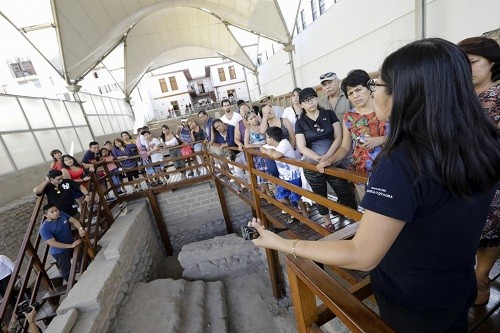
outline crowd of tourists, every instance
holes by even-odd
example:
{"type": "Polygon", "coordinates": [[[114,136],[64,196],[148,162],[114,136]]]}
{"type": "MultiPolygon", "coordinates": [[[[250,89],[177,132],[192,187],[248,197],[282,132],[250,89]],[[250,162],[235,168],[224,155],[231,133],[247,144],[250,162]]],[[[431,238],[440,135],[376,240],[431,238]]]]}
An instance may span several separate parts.
{"type": "MultiPolygon", "coordinates": [[[[91,142],[81,161],[56,149],[51,152],[53,159],[46,180],[33,189],[35,194],[48,196],[48,204],[43,208],[45,217],[40,233],[50,246],[65,279],[69,276],[70,251],[80,243],[71,235],[71,225],[84,237],[85,233],[78,220],[79,205],[90,198],[88,171],[104,176],[103,161],[119,194],[125,192],[120,179],[137,180],[141,172],[132,169],[143,164],[149,187],[166,184],[164,153],[166,149],[182,179],[205,173],[203,158],[191,154],[202,151],[204,142],[211,153],[222,157],[221,168],[248,182],[245,169],[229,166],[223,159],[230,159],[246,166],[245,149],[259,149],[266,157],[253,155],[253,163],[256,169],[327,198],[330,185],[339,203],[354,209],[363,208],[364,214],[355,237],[348,241],[315,242],[284,239],[264,229],[257,218],[250,223],[260,234],[254,244],[329,264],[352,269],[371,270],[371,280],[382,318],[399,332],[461,332],[467,330],[467,314],[471,304],[481,305],[488,302],[490,291],[489,271],[500,255],[500,192],[498,188],[500,169],[500,48],[494,40],[476,36],[460,42],[458,46],[441,39],[428,39],[410,43],[385,58],[376,79],[361,69],[353,69],[342,81],[332,70],[320,75],[318,82],[325,94],[320,100],[313,87],[295,88],[291,94],[291,106],[284,109],[273,104],[272,95],[261,95],[258,108],[239,100],[235,109],[228,100],[221,101],[223,116],[215,120],[204,111],[198,113],[198,121],[184,118],[175,132],[164,124],[157,139],[146,126],[139,129],[135,139],[127,131],[101,148],[98,142],[91,142]],[[354,184],[324,172],[331,166],[369,175],[369,184],[354,184]],[[282,161],[282,157],[300,159],[315,166],[312,171],[282,161]]],[[[257,182],[262,192],[308,216],[307,198],[258,176],[257,182]]],[[[334,232],[332,221],[344,217],[317,203],[317,209],[327,230],[334,232]]],[[[243,192],[247,187],[238,185],[243,192]]]]}
{"type": "MultiPolygon", "coordinates": [[[[256,217],[249,223],[261,235],[253,241],[256,245],[311,259],[317,262],[352,269],[370,271],[371,283],[382,319],[398,332],[468,332],[468,312],[471,305],[486,305],[490,296],[490,270],[499,257],[500,218],[499,191],[500,166],[500,48],[496,41],[481,36],[464,40],[457,45],[438,38],[420,40],[409,44],[390,54],[384,61],[376,79],[369,79],[362,70],[352,70],[341,83],[342,93],[330,95],[335,89],[335,81],[323,83],[328,96],[319,101],[313,89],[307,88],[298,93],[298,106],[293,109],[298,118],[295,127],[295,137],[298,149],[306,159],[317,164],[318,173],[306,170],[305,175],[314,192],[325,193],[325,181],[330,184],[343,204],[355,206],[349,187],[335,179],[331,180],[320,172],[332,165],[370,174],[367,186],[356,186],[364,212],[357,233],[352,240],[318,242],[283,238],[263,228],[256,217]]],[[[335,78],[334,72],[322,74],[320,79],[335,78]]],[[[322,215],[329,211],[318,206],[322,215]]]]}

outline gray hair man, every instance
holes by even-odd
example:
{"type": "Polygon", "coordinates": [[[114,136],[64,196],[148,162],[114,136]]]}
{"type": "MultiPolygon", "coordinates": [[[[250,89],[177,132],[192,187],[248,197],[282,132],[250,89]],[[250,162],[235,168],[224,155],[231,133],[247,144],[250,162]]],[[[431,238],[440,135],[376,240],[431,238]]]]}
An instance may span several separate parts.
{"type": "Polygon", "coordinates": [[[319,100],[318,105],[327,110],[333,110],[341,123],[342,123],[343,115],[347,112],[351,110],[351,106],[349,101],[345,95],[340,88],[340,80],[334,72],[327,72],[319,77],[321,84],[326,95],[319,100]]]}

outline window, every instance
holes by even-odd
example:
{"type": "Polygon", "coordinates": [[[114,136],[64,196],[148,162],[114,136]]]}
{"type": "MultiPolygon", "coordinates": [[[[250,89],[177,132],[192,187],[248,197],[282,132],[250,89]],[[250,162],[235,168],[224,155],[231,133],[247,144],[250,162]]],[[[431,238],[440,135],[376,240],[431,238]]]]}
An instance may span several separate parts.
{"type": "Polygon", "coordinates": [[[199,81],[201,82],[197,82],[198,88],[199,93],[205,93],[205,88],[203,82],[199,81]]]}
{"type": "Polygon", "coordinates": [[[301,10],[301,17],[302,25],[302,29],[305,29],[306,27],[305,12],[305,10],[301,10]]]}
{"type": "Polygon", "coordinates": [[[226,81],[226,77],[225,75],[224,68],[218,68],[219,79],[221,82],[226,81]]]}
{"type": "Polygon", "coordinates": [[[174,77],[169,77],[170,84],[173,91],[176,90],[178,90],[177,81],[176,83],[176,78],[174,77]]]}
{"type": "Polygon", "coordinates": [[[8,60],[10,69],[12,74],[15,78],[21,78],[26,76],[35,75],[36,75],[36,72],[32,64],[31,60],[24,60],[20,58],[16,58],[14,61],[10,60],[8,60]]]}
{"type": "Polygon", "coordinates": [[[321,16],[325,11],[326,9],[325,10],[326,5],[325,4],[325,0],[319,0],[319,11],[321,16]]]}
{"type": "Polygon", "coordinates": [[[166,83],[165,79],[159,79],[159,81],[162,93],[168,92],[168,87],[166,83]]]}
{"type": "Polygon", "coordinates": [[[316,3],[316,0],[312,0],[310,1],[311,7],[311,9],[313,21],[317,19],[318,15],[316,3]]]}
{"type": "Polygon", "coordinates": [[[236,78],[236,73],[234,67],[235,66],[229,66],[229,75],[231,80],[237,79],[236,78]]]}

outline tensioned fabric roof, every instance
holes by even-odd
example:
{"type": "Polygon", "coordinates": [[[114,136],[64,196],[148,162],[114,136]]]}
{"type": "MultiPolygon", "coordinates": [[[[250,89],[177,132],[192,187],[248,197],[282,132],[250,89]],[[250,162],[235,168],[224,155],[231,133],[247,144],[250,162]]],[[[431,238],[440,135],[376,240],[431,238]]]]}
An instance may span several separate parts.
{"type": "MultiPolygon", "coordinates": [[[[277,0],[249,0],[245,1],[231,0],[53,0],[53,12],[60,45],[63,75],[68,83],[78,82],[98,63],[121,42],[125,40],[125,80],[123,84],[124,92],[128,96],[146,72],[169,64],[192,59],[223,56],[255,71],[256,65],[238,42],[230,28],[234,26],[271,39],[286,45],[291,38],[277,0]]],[[[296,0],[289,3],[294,7],[296,0]]]]}

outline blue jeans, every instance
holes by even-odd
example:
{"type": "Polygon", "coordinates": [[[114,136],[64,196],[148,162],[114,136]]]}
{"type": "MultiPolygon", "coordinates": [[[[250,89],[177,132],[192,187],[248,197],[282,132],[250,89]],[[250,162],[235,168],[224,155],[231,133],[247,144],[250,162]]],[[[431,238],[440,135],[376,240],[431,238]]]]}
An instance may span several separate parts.
{"type": "Polygon", "coordinates": [[[56,254],[52,254],[52,255],[57,262],[59,270],[65,281],[68,281],[69,279],[70,270],[71,266],[71,259],[73,252],[72,248],[71,250],[64,250],[63,252],[56,254]]]}

